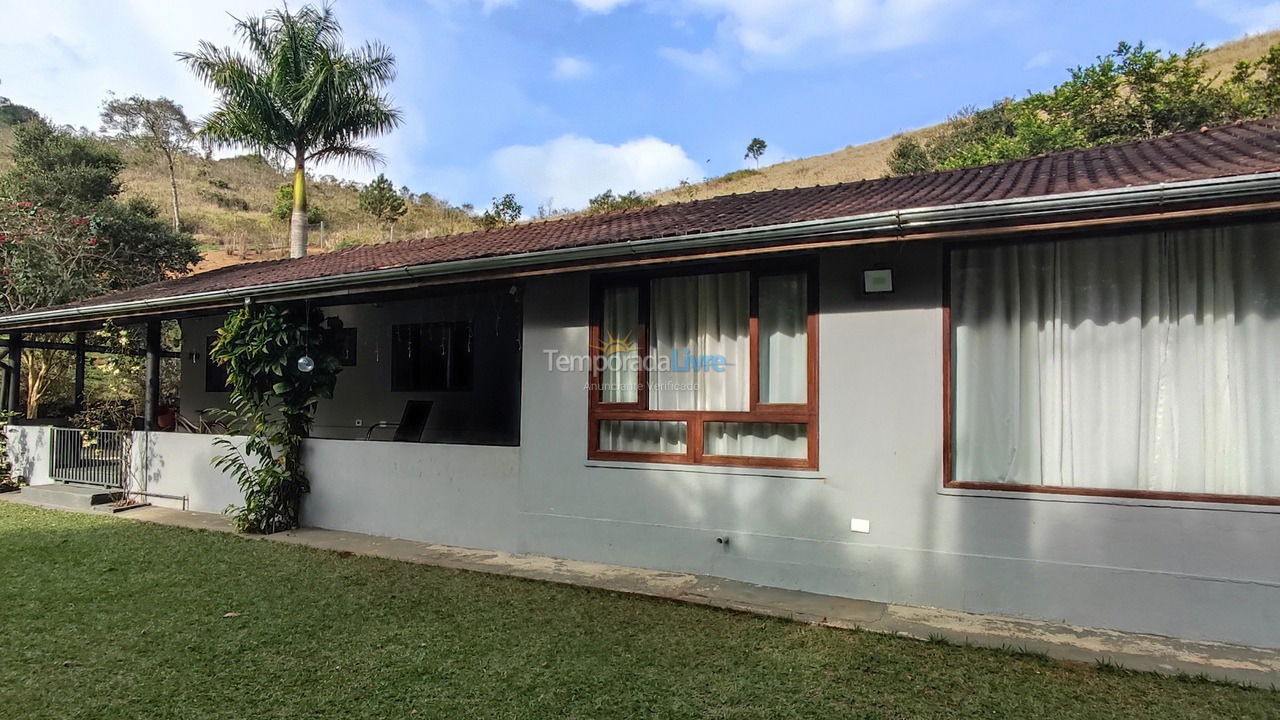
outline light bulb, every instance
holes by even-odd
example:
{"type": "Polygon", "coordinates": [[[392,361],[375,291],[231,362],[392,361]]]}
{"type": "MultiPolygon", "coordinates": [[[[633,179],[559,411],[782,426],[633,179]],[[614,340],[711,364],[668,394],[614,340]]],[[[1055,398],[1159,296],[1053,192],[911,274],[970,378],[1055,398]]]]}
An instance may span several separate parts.
{"type": "Polygon", "coordinates": [[[315,361],[308,355],[304,355],[299,359],[297,365],[300,372],[309,373],[313,371],[315,367],[315,361]]]}

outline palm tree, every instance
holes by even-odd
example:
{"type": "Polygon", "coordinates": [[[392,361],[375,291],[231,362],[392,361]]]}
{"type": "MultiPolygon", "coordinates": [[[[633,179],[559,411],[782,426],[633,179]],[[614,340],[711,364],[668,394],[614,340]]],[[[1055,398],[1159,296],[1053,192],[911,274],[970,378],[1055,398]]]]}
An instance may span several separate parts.
{"type": "Polygon", "coordinates": [[[214,111],[203,119],[201,134],[222,146],[247,146],[262,153],[292,161],[294,169],[290,245],[291,257],[305,257],[307,231],[306,166],[309,161],[331,160],[377,164],[382,157],[363,141],[389,131],[401,123],[401,115],[381,89],[394,78],[395,57],[380,43],[369,43],[350,51],[342,45],[341,28],[329,5],[321,7],[305,6],[293,13],[287,8],[270,11],[263,16],[236,19],[235,30],[248,50],[248,55],[202,41],[194,53],[178,53],[179,58],[220,96],[214,111]]]}

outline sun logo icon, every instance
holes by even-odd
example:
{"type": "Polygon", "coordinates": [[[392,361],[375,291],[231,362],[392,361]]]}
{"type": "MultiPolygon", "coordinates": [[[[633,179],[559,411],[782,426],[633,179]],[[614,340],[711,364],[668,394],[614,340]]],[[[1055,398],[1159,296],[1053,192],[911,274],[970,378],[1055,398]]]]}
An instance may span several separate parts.
{"type": "Polygon", "coordinates": [[[632,338],[632,332],[620,338],[616,337],[606,330],[600,340],[593,348],[603,355],[626,354],[636,351],[638,347],[636,342],[632,338]]]}

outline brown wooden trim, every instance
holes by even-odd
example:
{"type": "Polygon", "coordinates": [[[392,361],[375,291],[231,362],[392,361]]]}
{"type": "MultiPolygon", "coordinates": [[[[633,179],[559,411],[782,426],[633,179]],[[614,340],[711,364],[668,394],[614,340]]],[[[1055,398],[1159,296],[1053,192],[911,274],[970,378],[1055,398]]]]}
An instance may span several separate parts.
{"type": "MultiPolygon", "coordinates": [[[[1280,505],[1280,497],[1119,489],[1088,487],[1031,485],[990,482],[956,481],[955,476],[955,443],[954,408],[955,393],[954,356],[954,335],[951,288],[952,253],[957,248],[950,243],[942,248],[942,316],[943,448],[943,488],[1079,496],[1191,502],[1264,505],[1269,506],[1280,505]]],[[[998,245],[1045,241],[1042,238],[999,242],[995,241],[987,244],[998,245]]]]}
{"type": "Polygon", "coordinates": [[[1085,487],[1021,485],[987,482],[950,482],[943,486],[949,489],[961,489],[991,491],[1032,493],[1094,497],[1123,498],[1211,503],[1246,504],[1266,505],[1271,506],[1280,505],[1280,497],[1160,491],[1131,490],[1085,487]]]}
{"type": "Polygon", "coordinates": [[[638,272],[633,269],[592,279],[590,329],[592,371],[588,407],[588,458],[595,460],[619,460],[700,465],[816,469],[818,465],[817,369],[818,365],[818,275],[816,258],[808,257],[770,263],[766,269],[758,262],[688,266],[669,269],[665,272],[638,272]],[[749,378],[751,397],[748,411],[660,411],[648,409],[648,376],[646,364],[653,361],[649,335],[650,307],[649,289],[654,278],[738,271],[750,272],[750,296],[749,321],[751,373],[749,378]],[[805,273],[807,296],[807,403],[783,404],[759,404],[760,354],[758,280],[761,275],[779,275],[796,272],[805,273]],[[602,319],[602,295],[604,288],[633,285],[640,289],[641,324],[637,332],[643,377],[637,403],[601,403],[596,358],[602,319]],[[800,459],[704,455],[706,422],[802,424],[807,427],[808,457],[800,459]],[[608,420],[653,421],[676,421],[686,423],[686,452],[681,454],[667,453],[640,453],[599,450],[599,422],[608,420]]]}

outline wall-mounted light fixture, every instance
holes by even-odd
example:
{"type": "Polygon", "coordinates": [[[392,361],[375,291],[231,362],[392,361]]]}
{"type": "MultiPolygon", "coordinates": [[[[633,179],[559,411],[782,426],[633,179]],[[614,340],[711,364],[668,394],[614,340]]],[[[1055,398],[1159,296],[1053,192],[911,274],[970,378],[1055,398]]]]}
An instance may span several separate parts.
{"type": "Polygon", "coordinates": [[[891,269],[871,269],[863,271],[863,293],[868,294],[890,293],[894,291],[893,277],[893,273],[891,269]]]}

